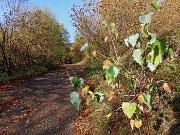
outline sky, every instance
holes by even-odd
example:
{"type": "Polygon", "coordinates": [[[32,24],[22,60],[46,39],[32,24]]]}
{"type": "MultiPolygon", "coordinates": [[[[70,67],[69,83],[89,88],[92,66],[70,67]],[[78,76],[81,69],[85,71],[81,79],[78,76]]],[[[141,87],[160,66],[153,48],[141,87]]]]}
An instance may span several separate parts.
{"type": "MultiPolygon", "coordinates": [[[[56,20],[57,18],[58,22],[63,23],[65,28],[69,32],[70,36],[70,42],[73,42],[74,41],[75,33],[75,27],[73,27],[71,22],[70,13],[72,13],[71,9],[73,6],[73,4],[78,5],[82,5],[82,1],[80,0],[28,0],[28,3],[33,6],[37,6],[43,9],[43,8],[48,7],[49,7],[50,11],[56,15],[56,20]]],[[[1,8],[0,11],[0,18],[1,20],[2,13],[1,8]]]]}
{"type": "Polygon", "coordinates": [[[56,14],[56,17],[59,22],[64,24],[64,26],[70,34],[70,42],[73,42],[74,41],[75,31],[75,27],[72,26],[71,19],[69,16],[70,16],[71,10],[71,9],[73,6],[73,4],[79,5],[83,5],[82,4],[81,0],[29,0],[29,2],[30,4],[35,5],[41,8],[48,7],[49,7],[50,11],[56,14]],[[70,13],[68,13],[69,11],[70,13]]]}

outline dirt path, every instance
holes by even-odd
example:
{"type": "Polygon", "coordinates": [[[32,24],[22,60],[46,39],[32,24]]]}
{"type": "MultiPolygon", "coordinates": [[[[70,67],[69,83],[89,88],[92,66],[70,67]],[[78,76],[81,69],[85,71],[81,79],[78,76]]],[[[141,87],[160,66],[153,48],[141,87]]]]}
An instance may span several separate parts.
{"type": "Polygon", "coordinates": [[[60,68],[60,69],[34,78],[5,92],[0,94],[0,134],[21,135],[72,135],[71,123],[72,123],[77,114],[76,110],[74,108],[71,104],[69,100],[69,94],[73,91],[69,80],[69,76],[78,75],[76,76],[82,77],[83,71],[80,67],[75,65],[71,66],[67,65],[60,68]],[[62,81],[58,84],[57,73],[59,72],[64,73],[62,81]]]}

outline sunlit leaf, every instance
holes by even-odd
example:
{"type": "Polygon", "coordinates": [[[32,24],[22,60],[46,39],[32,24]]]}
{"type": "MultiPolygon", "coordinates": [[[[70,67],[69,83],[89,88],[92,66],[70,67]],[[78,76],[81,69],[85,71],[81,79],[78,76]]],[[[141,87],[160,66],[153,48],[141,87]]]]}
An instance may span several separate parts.
{"type": "Polygon", "coordinates": [[[104,39],[104,42],[107,42],[108,38],[108,37],[107,35],[104,39]]]}
{"type": "Polygon", "coordinates": [[[138,99],[138,100],[140,103],[144,103],[144,101],[145,103],[144,98],[142,94],[139,94],[138,99]]]}
{"type": "Polygon", "coordinates": [[[86,105],[89,105],[91,101],[91,99],[87,98],[86,101],[86,105]]]}
{"type": "Polygon", "coordinates": [[[145,15],[143,15],[139,17],[139,21],[144,24],[145,23],[150,24],[152,19],[151,20],[152,16],[153,14],[154,16],[154,12],[151,12],[145,15]]]}
{"type": "Polygon", "coordinates": [[[133,130],[135,125],[135,121],[134,120],[130,120],[130,125],[132,130],[133,130]]]}
{"type": "Polygon", "coordinates": [[[160,7],[159,0],[153,0],[153,3],[152,1],[151,5],[154,9],[159,11],[160,9],[160,7]]]}
{"type": "Polygon", "coordinates": [[[133,52],[133,56],[135,61],[140,65],[143,66],[143,61],[142,57],[143,51],[140,49],[135,49],[133,52]]]}
{"type": "Polygon", "coordinates": [[[151,72],[152,70],[152,72],[156,70],[156,66],[149,62],[147,66],[150,70],[151,72]]]}
{"type": "Polygon", "coordinates": [[[80,51],[81,51],[85,50],[88,46],[88,44],[86,43],[81,47],[80,51]]]}
{"type": "Polygon", "coordinates": [[[75,106],[75,108],[79,110],[80,105],[80,101],[79,94],[76,92],[72,92],[70,95],[70,99],[71,103],[75,106]]]}
{"type": "Polygon", "coordinates": [[[89,91],[89,95],[90,94],[92,98],[95,98],[95,94],[91,91],[89,91]]]}
{"type": "Polygon", "coordinates": [[[92,56],[96,57],[96,51],[93,51],[92,54],[92,56]]]}
{"type": "Polygon", "coordinates": [[[112,115],[112,113],[110,113],[106,115],[106,118],[109,119],[112,115]]]}
{"type": "Polygon", "coordinates": [[[136,128],[140,128],[142,125],[142,120],[135,119],[134,123],[136,128]]]}
{"type": "Polygon", "coordinates": [[[116,92],[112,91],[108,91],[110,92],[106,92],[106,97],[108,100],[108,101],[112,100],[113,96],[114,98],[114,93],[116,92]]]}
{"type": "Polygon", "coordinates": [[[85,95],[87,95],[89,91],[89,86],[87,85],[83,87],[82,90],[83,91],[85,95]]]}
{"type": "Polygon", "coordinates": [[[172,48],[171,48],[168,49],[168,53],[171,59],[172,57],[173,59],[174,53],[172,48]]]}
{"type": "Polygon", "coordinates": [[[106,59],[107,60],[103,61],[103,69],[108,69],[108,67],[112,64],[110,60],[106,59]]]}
{"type": "Polygon", "coordinates": [[[168,83],[164,83],[163,86],[162,86],[165,92],[170,93],[172,92],[172,88],[168,83]]]}
{"type": "Polygon", "coordinates": [[[129,47],[129,44],[133,46],[131,47],[135,47],[136,44],[138,39],[139,39],[139,34],[137,33],[135,34],[130,36],[129,38],[125,39],[124,40],[127,47],[129,47]]]}
{"type": "Polygon", "coordinates": [[[136,111],[136,107],[137,105],[138,104],[134,103],[123,102],[122,105],[122,109],[125,115],[126,115],[130,120],[131,118],[136,111]]]}

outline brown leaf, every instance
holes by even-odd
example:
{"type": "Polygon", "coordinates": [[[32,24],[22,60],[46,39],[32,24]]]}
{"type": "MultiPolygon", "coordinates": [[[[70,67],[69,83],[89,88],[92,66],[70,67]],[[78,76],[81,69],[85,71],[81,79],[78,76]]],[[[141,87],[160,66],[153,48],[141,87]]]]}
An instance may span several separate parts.
{"type": "Polygon", "coordinates": [[[172,87],[168,84],[170,83],[164,83],[162,87],[163,87],[164,91],[167,93],[171,93],[172,91],[172,87]]]}

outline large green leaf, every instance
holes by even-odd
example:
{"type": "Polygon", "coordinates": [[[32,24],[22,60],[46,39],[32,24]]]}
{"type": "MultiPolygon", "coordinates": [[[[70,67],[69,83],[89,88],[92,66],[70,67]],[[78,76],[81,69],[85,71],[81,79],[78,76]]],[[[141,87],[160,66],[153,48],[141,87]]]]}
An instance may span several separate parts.
{"type": "Polygon", "coordinates": [[[140,49],[135,49],[133,52],[133,56],[135,61],[140,65],[143,66],[143,61],[142,57],[143,51],[140,49]]]}
{"type": "Polygon", "coordinates": [[[72,92],[70,95],[70,99],[71,103],[75,106],[75,108],[79,110],[80,105],[80,101],[79,94],[76,92],[72,92]]]}
{"type": "Polygon", "coordinates": [[[152,100],[150,94],[142,93],[143,97],[144,97],[145,103],[151,110],[152,107],[152,100]]]}
{"type": "Polygon", "coordinates": [[[131,119],[131,118],[136,111],[137,104],[136,103],[132,103],[124,102],[122,104],[122,109],[125,115],[130,119],[131,119]]]}
{"type": "Polygon", "coordinates": [[[144,24],[145,23],[150,24],[152,20],[152,15],[154,15],[154,12],[151,12],[145,15],[141,15],[139,18],[139,21],[144,24]]]}
{"type": "Polygon", "coordinates": [[[153,3],[152,1],[151,5],[154,9],[159,11],[160,9],[160,7],[159,0],[153,0],[153,3]]]}
{"type": "Polygon", "coordinates": [[[151,63],[155,66],[157,66],[162,62],[164,53],[167,52],[167,48],[166,43],[164,40],[157,40],[151,45],[152,49],[152,50],[150,62],[151,63]]]}
{"type": "Polygon", "coordinates": [[[129,47],[129,44],[131,44],[134,48],[136,44],[138,39],[139,39],[139,34],[137,33],[133,35],[132,35],[126,39],[124,39],[126,46],[129,47]]]}

